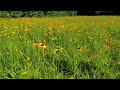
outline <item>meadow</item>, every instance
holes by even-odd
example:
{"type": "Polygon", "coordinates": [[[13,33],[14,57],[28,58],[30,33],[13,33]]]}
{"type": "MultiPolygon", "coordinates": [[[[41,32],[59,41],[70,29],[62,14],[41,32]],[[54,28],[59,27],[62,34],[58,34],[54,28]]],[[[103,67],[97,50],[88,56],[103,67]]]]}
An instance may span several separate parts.
{"type": "Polygon", "coordinates": [[[120,79],[120,16],[66,16],[64,17],[57,17],[29,18],[25,17],[21,18],[0,18],[0,79],[120,79]]]}

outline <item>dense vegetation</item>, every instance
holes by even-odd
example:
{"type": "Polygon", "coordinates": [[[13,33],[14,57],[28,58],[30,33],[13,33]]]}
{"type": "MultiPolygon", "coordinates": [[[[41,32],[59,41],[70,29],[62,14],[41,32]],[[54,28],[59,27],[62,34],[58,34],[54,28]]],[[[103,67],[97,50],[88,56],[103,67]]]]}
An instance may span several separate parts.
{"type": "Polygon", "coordinates": [[[46,17],[51,16],[72,16],[77,15],[77,11],[0,11],[0,17],[8,18],[15,17],[13,18],[20,17],[43,17],[48,16],[46,17]]]}
{"type": "Polygon", "coordinates": [[[12,78],[27,79],[25,78],[32,79],[69,79],[67,78],[76,79],[120,79],[120,17],[116,16],[81,16],[83,17],[77,16],[68,16],[66,17],[58,17],[30,18],[25,17],[21,18],[10,18],[8,19],[4,18],[0,18],[0,78],[8,79],[12,78]]]}

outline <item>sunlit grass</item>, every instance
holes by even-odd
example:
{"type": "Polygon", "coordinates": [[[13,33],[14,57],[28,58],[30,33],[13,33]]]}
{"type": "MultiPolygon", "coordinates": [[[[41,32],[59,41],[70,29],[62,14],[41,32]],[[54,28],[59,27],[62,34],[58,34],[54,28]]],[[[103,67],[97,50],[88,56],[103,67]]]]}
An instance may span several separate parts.
{"type": "Polygon", "coordinates": [[[116,79],[120,78],[120,16],[68,16],[66,17],[60,17],[28,18],[14,18],[6,19],[0,18],[0,78],[11,79],[9,78],[17,79],[15,78],[22,79],[52,79],[95,79],[116,79]]]}

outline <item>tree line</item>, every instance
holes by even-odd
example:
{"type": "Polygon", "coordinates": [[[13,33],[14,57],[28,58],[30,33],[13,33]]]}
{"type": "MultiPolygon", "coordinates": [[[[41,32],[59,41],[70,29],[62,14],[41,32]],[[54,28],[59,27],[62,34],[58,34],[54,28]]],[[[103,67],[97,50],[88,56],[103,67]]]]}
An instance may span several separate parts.
{"type": "Polygon", "coordinates": [[[77,11],[77,15],[89,15],[87,16],[94,15],[120,15],[120,11],[77,11]]]}
{"type": "Polygon", "coordinates": [[[120,11],[0,11],[0,17],[9,18],[13,17],[11,18],[23,17],[43,17],[48,16],[46,17],[53,16],[73,16],[86,15],[90,16],[91,15],[120,15],[120,11]]]}
{"type": "Polygon", "coordinates": [[[48,16],[46,17],[51,16],[73,16],[77,15],[77,11],[0,11],[0,17],[8,18],[13,17],[13,18],[20,17],[43,17],[48,16]]]}

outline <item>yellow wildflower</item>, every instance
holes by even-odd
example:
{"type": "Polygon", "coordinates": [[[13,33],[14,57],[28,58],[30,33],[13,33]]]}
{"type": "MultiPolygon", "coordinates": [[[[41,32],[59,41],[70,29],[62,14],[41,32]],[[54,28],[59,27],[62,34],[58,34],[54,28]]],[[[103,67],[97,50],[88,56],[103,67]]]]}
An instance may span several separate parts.
{"type": "Polygon", "coordinates": [[[83,49],[80,47],[78,47],[77,50],[81,52],[83,49]]]}
{"type": "Polygon", "coordinates": [[[22,39],[24,37],[21,35],[19,35],[18,38],[22,39]]]}
{"type": "Polygon", "coordinates": [[[116,63],[120,65],[120,61],[119,61],[116,63]]]}
{"type": "Polygon", "coordinates": [[[26,26],[25,28],[25,32],[29,31],[29,30],[26,26]]]}
{"type": "Polygon", "coordinates": [[[13,27],[16,29],[18,29],[18,27],[13,27]]]}
{"type": "Polygon", "coordinates": [[[29,61],[30,59],[30,57],[26,57],[25,56],[24,61],[29,61]]]}
{"type": "Polygon", "coordinates": [[[32,46],[41,46],[42,43],[33,43],[32,46]]]}
{"type": "Polygon", "coordinates": [[[103,47],[103,49],[107,50],[108,48],[109,50],[109,46],[106,44],[104,44],[103,47]]]}
{"type": "Polygon", "coordinates": [[[103,35],[105,36],[102,37],[105,42],[108,42],[108,40],[107,36],[103,35]]]}
{"type": "Polygon", "coordinates": [[[48,26],[48,28],[47,26],[48,30],[52,30],[52,27],[48,26]]]}
{"type": "Polygon", "coordinates": [[[36,42],[32,44],[32,46],[36,46],[42,48],[46,48],[47,46],[40,41],[36,41],[36,42]]]}
{"type": "Polygon", "coordinates": [[[20,55],[23,55],[23,52],[20,52],[20,55]]]}
{"type": "Polygon", "coordinates": [[[58,39],[54,36],[50,38],[53,40],[55,40],[58,39]]]}
{"type": "Polygon", "coordinates": [[[26,75],[27,73],[27,71],[26,70],[22,70],[21,73],[22,75],[26,75]]]}
{"type": "Polygon", "coordinates": [[[46,48],[47,46],[43,44],[39,45],[40,48],[46,48]]]}
{"type": "Polygon", "coordinates": [[[84,60],[87,62],[88,62],[92,61],[89,59],[84,60]]]}
{"type": "Polygon", "coordinates": [[[59,51],[57,52],[63,52],[64,49],[59,46],[56,46],[55,52],[59,51]]]}
{"type": "Polygon", "coordinates": [[[30,40],[26,40],[26,43],[30,43],[30,40]]]}

